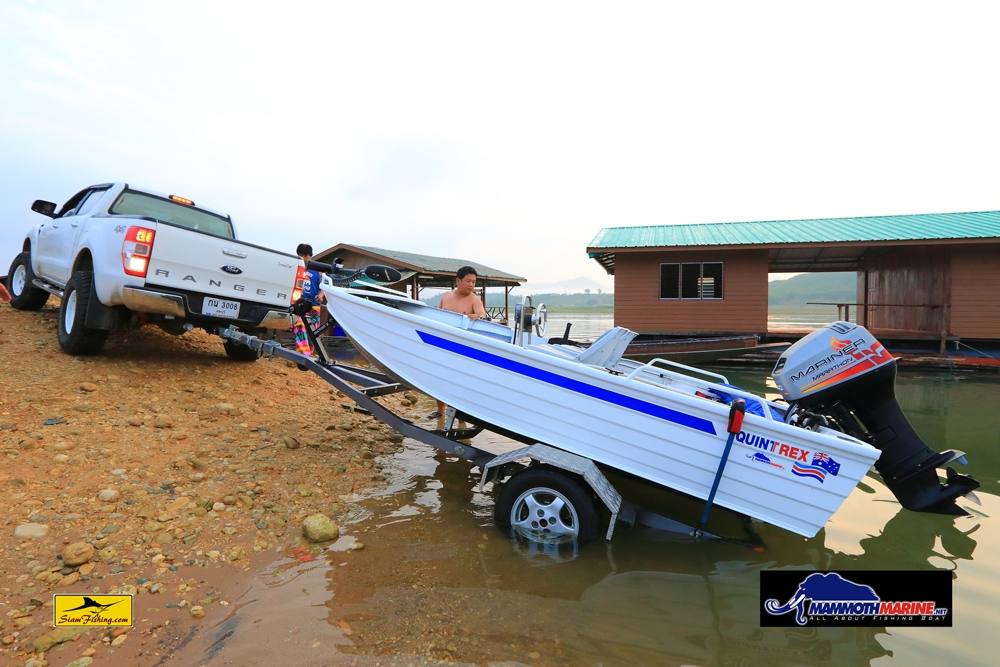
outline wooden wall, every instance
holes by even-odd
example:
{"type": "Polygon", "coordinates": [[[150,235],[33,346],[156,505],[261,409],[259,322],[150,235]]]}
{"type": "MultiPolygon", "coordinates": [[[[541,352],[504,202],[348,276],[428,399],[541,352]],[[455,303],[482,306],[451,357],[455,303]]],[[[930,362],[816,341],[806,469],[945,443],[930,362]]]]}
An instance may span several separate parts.
{"type": "Polygon", "coordinates": [[[954,246],[951,255],[951,269],[950,296],[952,305],[951,322],[951,333],[963,338],[982,339],[1000,339],[1000,248],[995,245],[954,246]]]}
{"type": "MultiPolygon", "coordinates": [[[[898,304],[908,307],[884,306],[868,306],[866,324],[869,328],[888,329],[911,332],[939,333],[942,328],[944,313],[942,308],[913,307],[946,304],[950,301],[950,246],[902,246],[887,253],[867,258],[867,304],[898,304]]],[[[859,302],[864,302],[861,292],[865,282],[863,274],[859,279],[859,302]]]]}
{"type": "Polygon", "coordinates": [[[640,333],[767,333],[768,250],[738,251],[737,250],[688,252],[620,252],[616,253],[614,315],[616,324],[640,333]],[[660,263],[676,262],[723,262],[723,300],[660,300],[660,263]]]}

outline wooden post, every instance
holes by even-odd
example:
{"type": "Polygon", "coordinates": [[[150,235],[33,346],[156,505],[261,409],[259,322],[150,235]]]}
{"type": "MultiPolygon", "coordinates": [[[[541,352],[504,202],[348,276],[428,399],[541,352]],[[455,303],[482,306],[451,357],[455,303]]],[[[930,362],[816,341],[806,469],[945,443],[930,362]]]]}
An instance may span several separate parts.
{"type": "Polygon", "coordinates": [[[417,300],[419,296],[419,290],[416,272],[411,279],[411,298],[417,300]]]}
{"type": "Polygon", "coordinates": [[[944,304],[941,308],[940,341],[939,348],[939,354],[944,355],[946,351],[946,347],[949,325],[949,304],[944,304]]]}
{"type": "Polygon", "coordinates": [[[862,301],[863,302],[862,309],[862,315],[860,324],[867,327],[869,318],[868,317],[868,271],[866,267],[863,276],[863,288],[862,292],[863,296],[862,301]]]}
{"type": "Polygon", "coordinates": [[[504,317],[505,323],[509,326],[510,321],[509,316],[509,294],[511,287],[509,284],[505,284],[504,289],[505,293],[504,304],[504,317]]]}

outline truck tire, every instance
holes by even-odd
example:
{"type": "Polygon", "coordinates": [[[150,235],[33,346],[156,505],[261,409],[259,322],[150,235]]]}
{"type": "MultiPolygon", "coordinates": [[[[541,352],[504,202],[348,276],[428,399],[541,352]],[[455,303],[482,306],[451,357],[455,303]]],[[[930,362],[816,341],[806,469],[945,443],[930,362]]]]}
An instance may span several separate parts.
{"type": "Polygon", "coordinates": [[[24,251],[15,257],[8,271],[7,286],[12,298],[11,306],[19,310],[32,311],[41,309],[49,298],[49,293],[36,287],[32,283],[35,276],[31,268],[30,252],[24,251]]]}
{"type": "Polygon", "coordinates": [[[97,353],[103,346],[109,334],[106,330],[88,328],[85,324],[87,310],[91,299],[94,298],[92,289],[93,275],[90,271],[75,271],[66,285],[59,313],[57,332],[60,347],[66,352],[73,355],[87,355],[97,353]]]}
{"type": "Polygon", "coordinates": [[[514,474],[499,490],[495,501],[494,516],[496,525],[503,530],[512,530],[533,541],[544,543],[561,534],[563,538],[573,539],[581,544],[593,541],[597,535],[599,519],[591,494],[575,477],[545,466],[537,466],[514,474]],[[528,511],[535,507],[535,515],[528,511]],[[557,511],[553,511],[553,507],[562,507],[557,511]]]}
{"type": "Polygon", "coordinates": [[[256,351],[244,345],[231,341],[224,341],[224,348],[227,355],[231,360],[241,362],[253,362],[258,359],[258,355],[256,351]]]}

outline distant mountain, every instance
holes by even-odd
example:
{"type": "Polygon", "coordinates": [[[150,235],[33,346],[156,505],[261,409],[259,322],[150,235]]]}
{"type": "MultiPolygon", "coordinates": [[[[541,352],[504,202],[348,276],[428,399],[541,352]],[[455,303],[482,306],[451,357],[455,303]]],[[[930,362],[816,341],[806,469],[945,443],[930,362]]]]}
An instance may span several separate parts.
{"type": "Polygon", "coordinates": [[[581,293],[588,289],[592,292],[599,290],[610,291],[609,285],[602,284],[588,277],[582,276],[555,282],[541,282],[529,281],[524,285],[516,289],[517,292],[532,294],[549,293],[581,293]]]}
{"type": "Polygon", "coordinates": [[[768,301],[769,305],[801,305],[811,301],[847,303],[856,301],[857,278],[854,272],[837,272],[835,273],[804,273],[785,280],[776,280],[769,283],[768,301]]]}
{"type": "MultiPolygon", "coordinates": [[[[837,272],[833,273],[805,273],[786,279],[768,282],[768,305],[802,305],[812,301],[843,303],[856,301],[856,273],[837,272]]],[[[510,304],[519,303],[522,294],[532,294],[534,304],[542,303],[563,310],[578,308],[585,310],[614,308],[614,294],[596,287],[587,292],[582,289],[569,294],[558,289],[553,291],[537,291],[531,284],[520,287],[510,293],[510,304]]],[[[487,307],[503,306],[504,296],[502,290],[494,288],[487,291],[487,307]]],[[[429,294],[420,300],[435,307],[439,302],[443,290],[428,290],[429,294]]],[[[565,281],[561,286],[573,281],[565,281]]]]}
{"type": "MultiPolygon", "coordinates": [[[[559,293],[542,293],[530,292],[534,304],[544,303],[549,306],[586,307],[606,306],[613,307],[614,299],[613,293],[598,292],[565,294],[559,293]]],[[[487,306],[498,306],[503,305],[503,293],[491,294],[487,292],[487,306]]],[[[511,298],[511,303],[519,303],[522,296],[512,293],[511,298]]]]}

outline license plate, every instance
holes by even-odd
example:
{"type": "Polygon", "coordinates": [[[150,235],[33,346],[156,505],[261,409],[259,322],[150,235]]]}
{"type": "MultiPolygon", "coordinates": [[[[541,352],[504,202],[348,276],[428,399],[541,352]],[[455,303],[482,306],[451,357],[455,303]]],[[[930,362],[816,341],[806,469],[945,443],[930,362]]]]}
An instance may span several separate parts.
{"type": "Polygon", "coordinates": [[[210,297],[206,297],[203,301],[203,305],[202,314],[212,316],[234,319],[239,316],[240,302],[210,297]]]}

